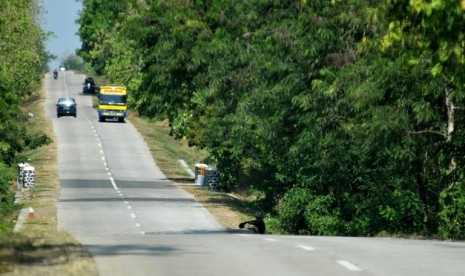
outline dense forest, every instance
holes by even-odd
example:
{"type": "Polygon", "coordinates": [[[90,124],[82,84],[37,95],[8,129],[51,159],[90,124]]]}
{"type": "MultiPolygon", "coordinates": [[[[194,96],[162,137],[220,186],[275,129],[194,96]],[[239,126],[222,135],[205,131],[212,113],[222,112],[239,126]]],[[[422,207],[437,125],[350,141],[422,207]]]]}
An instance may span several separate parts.
{"type": "Polygon", "coordinates": [[[284,233],[369,236],[383,234],[411,234],[460,239],[465,238],[465,158],[465,86],[463,69],[465,61],[465,6],[463,1],[392,0],[370,1],[348,0],[249,0],[127,0],[83,0],[83,9],[79,18],[79,34],[83,42],[79,54],[95,72],[130,88],[130,106],[143,116],[169,121],[175,139],[186,139],[190,145],[205,149],[221,173],[221,189],[228,191],[248,191],[257,195],[259,206],[277,220],[284,233]]]}
{"type": "Polygon", "coordinates": [[[11,182],[17,178],[17,163],[24,161],[21,155],[26,149],[35,148],[51,140],[44,134],[32,133],[27,129],[28,115],[22,108],[29,101],[34,99],[34,93],[41,85],[46,69],[47,60],[52,57],[46,52],[44,42],[48,35],[42,31],[39,22],[41,12],[39,2],[34,0],[0,0],[0,221],[0,234],[8,224],[7,219],[14,210],[14,187],[11,182]]]}

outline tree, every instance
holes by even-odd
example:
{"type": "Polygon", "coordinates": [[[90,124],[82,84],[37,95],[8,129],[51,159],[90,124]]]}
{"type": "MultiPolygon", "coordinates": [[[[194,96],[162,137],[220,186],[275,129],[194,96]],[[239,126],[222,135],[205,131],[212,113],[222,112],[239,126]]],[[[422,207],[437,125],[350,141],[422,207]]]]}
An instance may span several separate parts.
{"type": "Polygon", "coordinates": [[[20,106],[22,100],[31,95],[34,90],[38,88],[41,83],[48,59],[48,55],[45,50],[44,41],[47,38],[38,25],[38,17],[40,13],[39,4],[35,1],[23,1],[6,1],[1,3],[0,10],[0,33],[1,37],[0,50],[0,100],[0,116],[2,119],[0,125],[0,162],[12,163],[15,159],[16,154],[24,149],[30,141],[24,123],[26,118],[21,115],[20,106]]]}
{"type": "Polygon", "coordinates": [[[81,54],[98,72],[131,86],[131,104],[141,115],[169,120],[173,137],[187,139],[190,144],[207,149],[221,173],[221,188],[225,190],[249,189],[260,195],[261,207],[277,215],[283,226],[290,219],[301,218],[285,231],[295,233],[373,235],[382,232],[435,234],[447,221],[449,200],[439,200],[442,191],[462,184],[464,159],[460,154],[464,149],[462,78],[463,9],[459,3],[419,0],[351,1],[206,1],[134,1],[124,2],[87,0],[80,19],[83,44],[81,54]],[[303,208],[285,208],[296,202],[303,208]]]}

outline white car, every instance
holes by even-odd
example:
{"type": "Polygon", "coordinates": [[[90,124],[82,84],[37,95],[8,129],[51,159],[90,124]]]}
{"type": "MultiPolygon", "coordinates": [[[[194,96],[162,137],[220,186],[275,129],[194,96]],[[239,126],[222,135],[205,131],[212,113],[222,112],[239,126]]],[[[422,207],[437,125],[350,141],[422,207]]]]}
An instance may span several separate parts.
{"type": "Polygon", "coordinates": [[[60,66],[59,70],[60,68],[60,71],[65,71],[66,70],[64,66],[60,66]]]}

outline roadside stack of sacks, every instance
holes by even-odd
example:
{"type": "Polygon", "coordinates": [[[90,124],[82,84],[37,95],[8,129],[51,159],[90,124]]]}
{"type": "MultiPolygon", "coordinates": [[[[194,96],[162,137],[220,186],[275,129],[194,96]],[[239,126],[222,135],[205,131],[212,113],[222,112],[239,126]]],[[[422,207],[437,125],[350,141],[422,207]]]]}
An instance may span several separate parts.
{"type": "Polygon", "coordinates": [[[213,167],[208,167],[206,168],[205,179],[205,185],[210,187],[210,188],[214,189],[218,188],[219,184],[219,173],[217,169],[213,167]]]}
{"type": "Polygon", "coordinates": [[[34,187],[35,185],[35,168],[27,163],[21,163],[17,165],[19,169],[18,182],[18,189],[24,188],[28,189],[34,187]]]}
{"type": "Polygon", "coordinates": [[[195,166],[194,172],[195,176],[195,183],[198,185],[208,187],[212,189],[216,189],[219,185],[219,173],[217,169],[215,168],[202,163],[196,163],[195,166]]]}

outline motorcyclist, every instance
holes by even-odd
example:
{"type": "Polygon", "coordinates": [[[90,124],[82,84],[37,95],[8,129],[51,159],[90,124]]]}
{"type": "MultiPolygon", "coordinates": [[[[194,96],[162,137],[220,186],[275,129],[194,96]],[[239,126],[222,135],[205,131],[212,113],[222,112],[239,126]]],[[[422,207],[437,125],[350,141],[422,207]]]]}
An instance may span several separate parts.
{"type": "Polygon", "coordinates": [[[94,85],[94,81],[92,77],[86,77],[85,82],[84,84],[87,85],[87,84],[91,84],[93,86],[94,85]]]}
{"type": "Polygon", "coordinates": [[[243,229],[247,224],[248,226],[248,228],[252,230],[256,233],[263,234],[265,234],[266,228],[265,223],[263,219],[263,214],[260,212],[256,212],[255,215],[255,220],[246,221],[239,224],[239,228],[243,229]]]}
{"type": "Polygon", "coordinates": [[[94,79],[91,77],[87,77],[84,81],[84,85],[88,85],[90,84],[92,86],[96,85],[95,84],[94,79]]]}
{"type": "Polygon", "coordinates": [[[58,76],[58,71],[56,68],[53,72],[53,75],[56,80],[58,76]]]}

